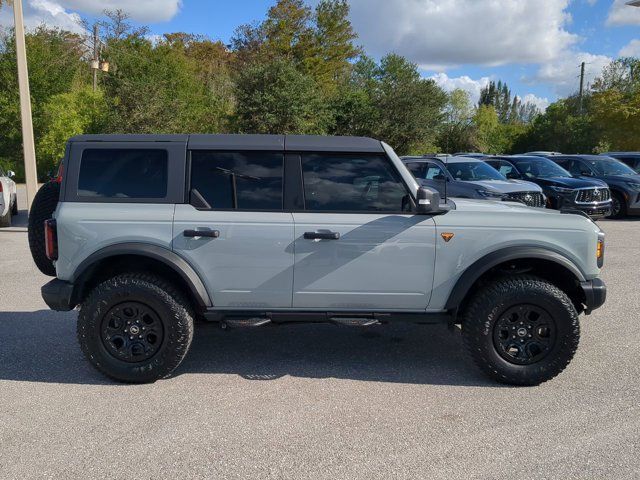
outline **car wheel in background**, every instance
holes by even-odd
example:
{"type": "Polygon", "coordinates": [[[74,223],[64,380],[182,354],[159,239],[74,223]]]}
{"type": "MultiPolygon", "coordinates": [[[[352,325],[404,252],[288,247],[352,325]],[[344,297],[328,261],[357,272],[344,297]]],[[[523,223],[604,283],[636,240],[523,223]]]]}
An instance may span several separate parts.
{"type": "Polygon", "coordinates": [[[44,222],[52,217],[59,200],[60,190],[60,183],[52,181],[43,185],[38,191],[35,196],[29,213],[28,224],[28,238],[31,254],[34,261],[39,270],[44,274],[50,276],[55,276],[56,272],[53,263],[46,255],[44,227],[44,222]]]}
{"type": "Polygon", "coordinates": [[[563,371],[573,357],[578,345],[580,333],[577,310],[566,294],[548,281],[532,276],[514,276],[500,278],[478,291],[470,301],[465,311],[462,326],[462,336],[466,347],[478,367],[486,374],[499,382],[516,385],[537,385],[551,379],[563,371]]]}
{"type": "Polygon", "coordinates": [[[18,211],[18,204],[17,195],[14,195],[13,201],[12,214],[13,216],[17,216],[19,212],[18,211]]]}
{"type": "Polygon", "coordinates": [[[12,209],[8,208],[6,213],[4,216],[0,216],[0,227],[11,227],[12,209]]]}
{"type": "Polygon", "coordinates": [[[627,213],[627,209],[626,202],[624,198],[620,193],[616,192],[612,192],[612,207],[611,214],[606,218],[616,219],[626,217],[627,213]]]}

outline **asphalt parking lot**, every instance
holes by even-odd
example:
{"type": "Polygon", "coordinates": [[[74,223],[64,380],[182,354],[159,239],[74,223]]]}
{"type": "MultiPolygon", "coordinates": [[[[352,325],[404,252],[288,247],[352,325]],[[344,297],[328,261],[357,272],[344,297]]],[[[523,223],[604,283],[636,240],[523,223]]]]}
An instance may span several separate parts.
{"type": "Polygon", "coordinates": [[[485,379],[465,356],[458,333],[449,333],[446,328],[401,325],[360,329],[332,326],[294,326],[224,331],[213,325],[198,325],[190,354],[172,378],[146,386],[126,386],[106,380],[83,359],[75,338],[75,313],[48,312],[38,290],[47,280],[32,263],[27,246],[26,212],[22,209],[12,228],[0,230],[0,478],[328,478],[364,479],[383,478],[640,478],[640,331],[638,327],[640,252],[640,220],[600,222],[607,235],[607,256],[603,276],[608,285],[609,301],[591,316],[582,318],[582,341],[574,361],[560,377],[537,388],[503,387],[485,379]]]}

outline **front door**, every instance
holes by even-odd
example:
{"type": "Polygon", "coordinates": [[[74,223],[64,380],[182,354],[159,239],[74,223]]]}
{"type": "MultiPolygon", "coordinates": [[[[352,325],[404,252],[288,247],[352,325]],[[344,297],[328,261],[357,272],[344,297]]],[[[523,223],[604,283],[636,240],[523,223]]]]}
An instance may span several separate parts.
{"type": "Polygon", "coordinates": [[[303,154],[301,158],[305,203],[304,212],[294,212],[295,230],[295,255],[293,307],[311,309],[373,311],[424,311],[428,305],[432,289],[435,254],[435,225],[432,217],[410,214],[411,204],[408,190],[387,157],[380,155],[303,154]]]}
{"type": "Polygon", "coordinates": [[[292,290],[294,257],[293,248],[294,231],[292,214],[283,211],[283,152],[225,152],[194,150],[191,154],[190,177],[190,204],[176,205],[174,221],[173,248],[194,267],[206,284],[215,307],[234,309],[290,308],[292,304],[292,290]]]}

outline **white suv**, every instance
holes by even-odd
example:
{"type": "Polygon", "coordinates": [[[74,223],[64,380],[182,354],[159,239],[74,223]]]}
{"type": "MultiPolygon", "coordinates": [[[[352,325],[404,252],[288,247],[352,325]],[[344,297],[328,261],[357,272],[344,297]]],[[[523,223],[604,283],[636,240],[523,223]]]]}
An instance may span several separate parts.
{"type": "Polygon", "coordinates": [[[16,184],[12,179],[15,175],[13,171],[8,171],[5,173],[1,167],[0,169],[0,227],[7,227],[11,226],[11,221],[12,215],[18,215],[18,210],[16,188],[16,184]]]}

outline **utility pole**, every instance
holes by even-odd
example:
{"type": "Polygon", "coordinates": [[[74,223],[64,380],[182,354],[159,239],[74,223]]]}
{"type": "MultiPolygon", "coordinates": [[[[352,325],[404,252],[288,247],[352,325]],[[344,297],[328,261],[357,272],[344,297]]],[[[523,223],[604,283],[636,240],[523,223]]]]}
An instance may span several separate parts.
{"type": "Polygon", "coordinates": [[[96,22],[93,27],[93,57],[91,65],[93,72],[93,91],[95,92],[97,89],[97,79],[99,64],[99,57],[98,59],[99,52],[98,41],[99,43],[98,34],[98,25],[96,22]]]}
{"type": "Polygon", "coordinates": [[[32,120],[29,83],[26,53],[25,35],[24,28],[22,6],[22,0],[13,0],[17,65],[20,103],[23,144],[23,149],[28,210],[30,210],[31,204],[36,194],[38,188],[37,173],[32,120]]]}
{"type": "Polygon", "coordinates": [[[584,88],[585,66],[585,62],[582,62],[581,64],[580,85],[579,94],[580,110],[580,114],[584,113],[583,112],[583,98],[584,88]]]}

